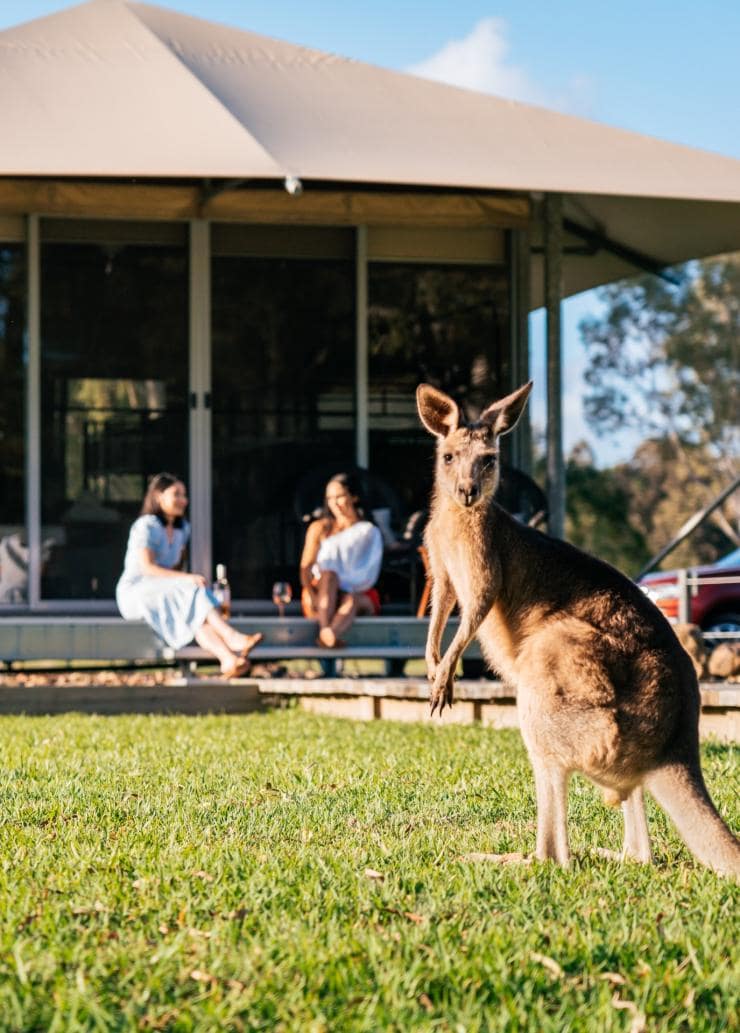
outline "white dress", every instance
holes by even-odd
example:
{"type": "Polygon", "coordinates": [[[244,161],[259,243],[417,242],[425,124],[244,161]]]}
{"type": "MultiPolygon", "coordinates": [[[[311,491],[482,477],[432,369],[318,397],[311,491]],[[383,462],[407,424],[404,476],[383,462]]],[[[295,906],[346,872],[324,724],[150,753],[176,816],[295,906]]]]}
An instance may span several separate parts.
{"type": "Polygon", "coordinates": [[[168,538],[165,526],[155,515],[144,515],[135,521],[130,530],[123,573],[116,587],[116,601],[122,616],[128,620],[144,620],[171,648],[178,649],[190,643],[217,601],[210,591],[186,579],[160,577],[142,574],[140,568],[140,555],[143,548],[151,549],[156,565],[173,569],[179,562],[190,535],[190,525],[184,520],[182,526],[174,528],[172,542],[168,538]]]}

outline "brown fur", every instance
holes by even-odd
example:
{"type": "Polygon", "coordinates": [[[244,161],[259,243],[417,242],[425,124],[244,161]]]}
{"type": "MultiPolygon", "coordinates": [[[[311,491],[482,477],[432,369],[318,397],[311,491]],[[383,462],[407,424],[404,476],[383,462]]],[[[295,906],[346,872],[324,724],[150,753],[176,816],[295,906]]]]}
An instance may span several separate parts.
{"type": "Polygon", "coordinates": [[[516,522],[492,499],[498,485],[498,439],[516,425],[531,388],[531,382],[487,409],[476,423],[467,424],[454,401],[428,384],[417,388],[417,401],[422,422],[438,439],[435,485],[430,519],[425,536],[433,581],[432,608],[426,656],[432,711],[453,705],[454,672],[464,649],[476,634],[489,665],[516,688],[521,730],[534,769],[538,807],[537,856],[568,864],[566,809],[568,779],[573,770],[582,772],[604,789],[607,802],[622,802],[625,824],[624,856],[649,862],[650,848],[642,795],[644,784],[667,811],[697,859],[720,872],[740,876],[740,845],[721,820],[706,790],[700,768],[698,744],[699,693],[694,667],[664,617],[637,586],[609,565],[569,545],[516,522]],[[460,612],[460,626],[444,657],[440,649],[442,630],[457,600],[460,612]]]}

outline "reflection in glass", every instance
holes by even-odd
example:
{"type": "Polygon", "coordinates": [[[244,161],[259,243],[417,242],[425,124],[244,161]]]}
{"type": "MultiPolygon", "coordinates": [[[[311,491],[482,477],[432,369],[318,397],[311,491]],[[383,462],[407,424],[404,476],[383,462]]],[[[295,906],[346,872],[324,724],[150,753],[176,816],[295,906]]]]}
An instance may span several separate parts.
{"type": "Polygon", "coordinates": [[[212,363],[213,409],[213,554],[225,558],[235,598],[269,599],[273,581],[296,578],[304,531],[292,501],[300,478],[315,466],[332,463],[338,471],[353,463],[355,447],[354,348],[354,270],[351,261],[264,259],[217,255],[212,268],[213,353],[212,363]]]}
{"type": "Polygon", "coordinates": [[[372,263],[369,268],[369,412],[371,470],[391,483],[401,497],[407,514],[427,505],[431,487],[433,449],[429,435],[420,427],[415,404],[415,387],[423,381],[444,389],[473,413],[502,393],[508,378],[509,285],[506,269],[489,266],[478,266],[372,263]]]}
{"type": "Polygon", "coordinates": [[[25,605],[28,599],[28,551],[25,526],[24,375],[23,343],[25,316],[25,262],[23,245],[0,243],[0,548],[0,605],[25,605]]]}
{"type": "Polygon", "coordinates": [[[137,514],[149,475],[166,468],[183,473],[187,467],[187,262],[183,248],[149,246],[45,243],[42,247],[41,299],[42,369],[42,531],[54,544],[42,577],[42,597],[75,599],[112,598],[122,563],[129,526],[137,514]]]}

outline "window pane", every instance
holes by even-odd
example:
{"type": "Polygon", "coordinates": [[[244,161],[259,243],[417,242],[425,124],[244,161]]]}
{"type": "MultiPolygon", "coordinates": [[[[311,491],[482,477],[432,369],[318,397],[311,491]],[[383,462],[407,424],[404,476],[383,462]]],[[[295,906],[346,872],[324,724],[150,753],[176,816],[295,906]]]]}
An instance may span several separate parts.
{"type": "Polygon", "coordinates": [[[26,269],[23,246],[0,243],[0,604],[26,604],[28,597],[27,561],[28,553],[25,523],[24,378],[23,343],[25,316],[25,283],[26,269]]]}
{"type": "Polygon", "coordinates": [[[187,260],[183,248],[117,244],[42,244],[41,301],[42,363],[42,534],[50,554],[42,578],[43,598],[111,598],[121,569],[129,525],[138,512],[148,476],[164,468],[185,475],[187,468],[187,395],[188,373],[187,260]]]}
{"type": "Polygon", "coordinates": [[[451,266],[372,263],[369,268],[369,413],[371,470],[387,479],[399,495],[407,513],[427,506],[432,480],[433,441],[417,419],[415,389],[421,381],[440,387],[475,412],[503,391],[508,383],[509,322],[508,279],[505,269],[489,266],[451,266]]]}
{"type": "Polygon", "coordinates": [[[297,585],[297,569],[304,530],[293,507],[298,480],[314,467],[330,464],[339,469],[353,462],[355,449],[354,352],[354,270],[352,262],[266,259],[224,256],[213,259],[212,288],[213,324],[213,504],[214,562],[225,562],[236,597],[269,599],[273,580],[286,579],[297,585]]]}

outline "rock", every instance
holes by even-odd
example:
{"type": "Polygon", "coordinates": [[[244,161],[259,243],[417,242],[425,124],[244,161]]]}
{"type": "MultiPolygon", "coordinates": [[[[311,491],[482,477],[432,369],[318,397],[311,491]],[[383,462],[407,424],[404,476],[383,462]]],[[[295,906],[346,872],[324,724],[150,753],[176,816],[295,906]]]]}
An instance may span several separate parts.
{"type": "Polygon", "coordinates": [[[711,676],[719,678],[730,678],[740,674],[740,642],[725,642],[716,646],[709,657],[708,670],[711,676]]]}
{"type": "Polygon", "coordinates": [[[672,627],[679,641],[692,660],[699,681],[706,676],[708,653],[703,639],[701,630],[697,625],[688,623],[679,623],[672,627]]]}

